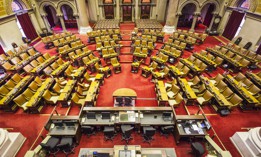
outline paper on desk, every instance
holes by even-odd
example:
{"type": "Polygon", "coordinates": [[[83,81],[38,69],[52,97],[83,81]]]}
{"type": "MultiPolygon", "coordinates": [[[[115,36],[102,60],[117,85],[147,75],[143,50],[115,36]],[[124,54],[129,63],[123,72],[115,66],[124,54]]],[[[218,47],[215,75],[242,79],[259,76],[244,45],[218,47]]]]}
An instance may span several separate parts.
{"type": "Polygon", "coordinates": [[[187,134],[191,134],[190,130],[188,129],[190,128],[184,128],[185,133],[187,134]]]}
{"type": "Polygon", "coordinates": [[[115,116],[112,116],[111,119],[112,122],[116,121],[115,120],[115,116]]]}
{"type": "Polygon", "coordinates": [[[171,98],[175,95],[174,94],[172,91],[168,91],[170,92],[167,92],[168,97],[171,98]]]}
{"type": "Polygon", "coordinates": [[[200,134],[204,134],[204,131],[202,129],[198,129],[198,133],[200,134]]]}
{"type": "Polygon", "coordinates": [[[143,114],[141,112],[140,117],[141,118],[143,118],[143,114]]]}
{"type": "Polygon", "coordinates": [[[193,131],[194,129],[195,131],[200,129],[198,127],[196,124],[192,124],[193,131]]]}

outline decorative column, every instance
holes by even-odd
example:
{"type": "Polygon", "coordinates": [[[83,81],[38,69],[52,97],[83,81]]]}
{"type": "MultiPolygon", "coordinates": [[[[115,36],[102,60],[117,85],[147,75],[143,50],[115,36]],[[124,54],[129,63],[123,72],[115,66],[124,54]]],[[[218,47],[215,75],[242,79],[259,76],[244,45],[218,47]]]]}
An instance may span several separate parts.
{"type": "Polygon", "coordinates": [[[179,16],[183,15],[181,14],[183,13],[180,12],[176,13],[176,16],[174,22],[174,26],[176,30],[178,24],[179,16]]]}
{"type": "Polygon", "coordinates": [[[195,12],[193,16],[193,20],[192,25],[190,31],[194,31],[195,26],[199,15],[200,15],[200,12],[195,12]]]}
{"type": "Polygon", "coordinates": [[[175,30],[174,21],[176,17],[175,15],[176,15],[178,5],[178,1],[176,0],[169,0],[169,3],[168,10],[166,23],[163,29],[164,32],[168,34],[172,34],[175,30]]]}
{"type": "Polygon", "coordinates": [[[215,19],[218,14],[217,12],[213,12],[213,14],[212,12],[213,16],[211,20],[210,24],[207,30],[208,32],[212,30],[212,27],[215,19]]]}
{"type": "Polygon", "coordinates": [[[85,0],[76,0],[79,14],[79,24],[80,22],[79,33],[82,34],[86,34],[87,32],[91,32],[92,30],[92,29],[89,25],[89,20],[87,14],[87,8],[85,2],[85,0]]]}
{"type": "Polygon", "coordinates": [[[135,20],[137,19],[141,19],[139,17],[139,0],[135,0],[135,20]]]}
{"type": "Polygon", "coordinates": [[[77,24],[78,30],[80,28],[79,17],[78,13],[73,14],[74,18],[75,17],[77,24]]]}
{"type": "Polygon", "coordinates": [[[116,0],[116,19],[119,20],[120,20],[120,0],[116,0]]]}
{"type": "Polygon", "coordinates": [[[40,9],[38,3],[37,4],[36,0],[31,0],[32,9],[34,10],[34,13],[38,23],[41,29],[40,33],[42,33],[42,29],[45,28],[45,23],[43,19],[41,18],[40,9]]]}
{"type": "Polygon", "coordinates": [[[41,14],[42,17],[46,28],[48,32],[52,32],[51,28],[50,27],[49,23],[47,19],[47,14],[41,14]]]}
{"type": "Polygon", "coordinates": [[[65,31],[66,33],[66,29],[64,21],[63,14],[58,14],[55,16],[59,17],[60,22],[64,33],[65,31]]]}

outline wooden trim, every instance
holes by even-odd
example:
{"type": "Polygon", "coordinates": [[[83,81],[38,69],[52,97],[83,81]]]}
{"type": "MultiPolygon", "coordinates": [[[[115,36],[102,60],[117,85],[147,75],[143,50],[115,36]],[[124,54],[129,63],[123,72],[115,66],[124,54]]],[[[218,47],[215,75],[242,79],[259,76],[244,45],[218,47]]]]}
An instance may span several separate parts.
{"type": "Polygon", "coordinates": [[[171,107],[85,107],[84,106],[83,111],[169,111],[169,110],[171,111],[172,110],[171,107]]]}

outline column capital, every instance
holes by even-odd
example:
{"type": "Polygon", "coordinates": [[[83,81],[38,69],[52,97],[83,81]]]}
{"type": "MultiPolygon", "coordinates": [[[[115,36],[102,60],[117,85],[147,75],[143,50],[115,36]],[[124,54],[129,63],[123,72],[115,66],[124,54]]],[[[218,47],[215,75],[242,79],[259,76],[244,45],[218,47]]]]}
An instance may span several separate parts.
{"type": "Polygon", "coordinates": [[[182,12],[178,12],[177,11],[176,16],[181,16],[182,14],[182,12]]]}
{"type": "Polygon", "coordinates": [[[215,16],[218,15],[218,12],[213,12],[211,13],[215,16]]]}
{"type": "Polygon", "coordinates": [[[59,17],[63,17],[63,14],[59,13],[57,13],[56,16],[59,17]]]}
{"type": "Polygon", "coordinates": [[[42,13],[41,15],[42,17],[46,17],[48,15],[46,13],[42,13]]]}
{"type": "Polygon", "coordinates": [[[77,18],[79,17],[79,14],[78,13],[74,13],[73,16],[77,18]]]}
{"type": "Polygon", "coordinates": [[[198,16],[202,14],[199,12],[194,12],[193,16],[198,16]]]}

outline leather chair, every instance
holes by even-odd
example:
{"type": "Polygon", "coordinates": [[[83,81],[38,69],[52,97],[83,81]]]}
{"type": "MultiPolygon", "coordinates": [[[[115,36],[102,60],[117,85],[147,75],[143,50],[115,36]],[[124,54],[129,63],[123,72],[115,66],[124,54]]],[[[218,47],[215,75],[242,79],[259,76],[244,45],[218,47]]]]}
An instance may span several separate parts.
{"type": "Polygon", "coordinates": [[[169,76],[169,69],[170,68],[166,67],[164,69],[158,72],[153,72],[152,70],[152,74],[153,78],[159,79],[163,79],[169,76]]]}
{"type": "Polygon", "coordinates": [[[198,96],[197,100],[200,105],[204,105],[209,102],[210,102],[213,96],[207,89],[204,93],[196,95],[198,96]]]}
{"type": "Polygon", "coordinates": [[[107,67],[102,67],[104,66],[97,64],[99,63],[95,63],[95,65],[94,65],[97,72],[104,74],[107,79],[111,74],[111,69],[110,68],[106,66],[107,67]]]}
{"type": "Polygon", "coordinates": [[[200,94],[204,92],[205,92],[206,89],[205,84],[201,84],[201,85],[193,87],[192,86],[192,90],[196,93],[194,94],[200,94]]]}
{"type": "Polygon", "coordinates": [[[191,145],[192,152],[191,153],[196,157],[202,157],[205,152],[205,150],[202,144],[198,142],[193,142],[191,145]]]}
{"type": "Polygon", "coordinates": [[[115,136],[115,131],[114,127],[113,127],[108,126],[104,127],[104,132],[103,130],[104,136],[105,141],[109,140],[113,141],[113,140],[115,136]]]}
{"type": "Polygon", "coordinates": [[[174,98],[178,93],[179,93],[180,89],[177,85],[173,84],[172,84],[170,89],[167,89],[167,94],[170,99],[174,98]]]}
{"type": "Polygon", "coordinates": [[[90,136],[95,134],[95,128],[91,126],[82,126],[81,129],[83,134],[86,134],[89,138],[90,136]]]}
{"type": "Polygon", "coordinates": [[[180,104],[182,104],[180,103],[184,100],[180,93],[177,94],[172,98],[168,100],[170,106],[172,106],[176,107],[180,104]]]}
{"type": "Polygon", "coordinates": [[[132,135],[131,137],[132,130],[133,132],[134,127],[132,127],[129,125],[123,125],[121,126],[122,134],[122,140],[125,140],[127,145],[129,142],[129,140],[133,139],[132,135]]]}
{"type": "Polygon", "coordinates": [[[122,101],[124,100],[123,97],[116,97],[115,100],[116,103],[114,104],[117,106],[123,106],[124,102],[122,101]]]}
{"type": "Polygon", "coordinates": [[[57,146],[59,143],[60,139],[55,137],[51,137],[46,143],[40,143],[41,147],[46,151],[46,155],[49,156],[51,154],[55,156],[56,152],[57,154],[59,150],[57,147],[57,146]]]}
{"type": "Polygon", "coordinates": [[[156,130],[156,129],[150,126],[144,126],[143,129],[143,142],[146,142],[150,144],[153,139],[154,134],[155,136],[156,130]]]}
{"type": "Polygon", "coordinates": [[[20,95],[13,99],[13,100],[17,106],[18,106],[24,110],[25,111],[27,111],[28,107],[26,105],[28,104],[28,100],[25,99],[24,95],[20,94],[20,95]]]}
{"type": "Polygon", "coordinates": [[[82,106],[84,106],[85,102],[85,96],[80,96],[79,94],[75,93],[72,95],[71,101],[75,104],[81,107],[82,106]]]}
{"type": "Polygon", "coordinates": [[[118,58],[111,58],[111,63],[113,67],[114,73],[117,74],[115,73],[120,73],[121,71],[121,66],[117,59],[118,58]]]}
{"type": "Polygon", "coordinates": [[[125,97],[124,101],[125,99],[125,106],[133,106],[132,103],[132,98],[128,97],[125,97]]]}
{"type": "Polygon", "coordinates": [[[53,93],[48,90],[47,89],[43,95],[43,97],[45,101],[47,104],[56,105],[57,101],[58,101],[59,95],[57,93],[53,93]]]}
{"type": "Polygon", "coordinates": [[[220,81],[216,83],[216,87],[218,88],[220,92],[223,92],[228,86],[227,85],[224,81],[220,80],[220,81]]]}
{"type": "Polygon", "coordinates": [[[218,73],[215,77],[210,79],[210,82],[214,84],[215,85],[217,85],[218,82],[224,79],[224,77],[220,74],[218,73]]]}
{"type": "Polygon", "coordinates": [[[29,89],[31,88],[27,88],[22,94],[25,98],[25,99],[29,101],[33,96],[34,94],[34,92],[29,89]]]}
{"type": "Polygon", "coordinates": [[[173,133],[174,129],[174,126],[163,126],[165,127],[161,127],[160,130],[161,135],[163,135],[167,138],[169,134],[173,133]]]}
{"type": "Polygon", "coordinates": [[[59,151],[63,151],[63,152],[66,156],[66,157],[70,154],[74,154],[74,148],[73,137],[62,137],[61,141],[60,142],[57,146],[57,149],[58,147],[59,151]]]}

